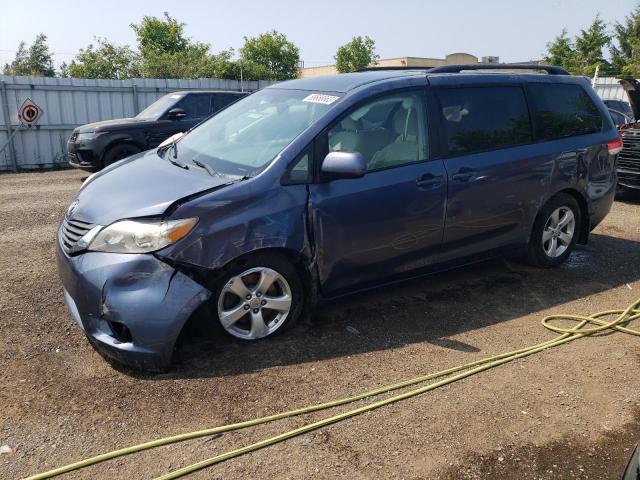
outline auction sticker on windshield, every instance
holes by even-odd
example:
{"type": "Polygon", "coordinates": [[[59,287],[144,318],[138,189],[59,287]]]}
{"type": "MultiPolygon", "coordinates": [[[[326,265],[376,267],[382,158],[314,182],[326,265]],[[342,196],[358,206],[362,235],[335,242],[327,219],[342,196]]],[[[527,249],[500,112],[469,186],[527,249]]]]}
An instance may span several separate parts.
{"type": "Polygon", "coordinates": [[[303,99],[304,102],[317,103],[328,105],[333,103],[341,97],[322,94],[311,94],[303,99]]]}

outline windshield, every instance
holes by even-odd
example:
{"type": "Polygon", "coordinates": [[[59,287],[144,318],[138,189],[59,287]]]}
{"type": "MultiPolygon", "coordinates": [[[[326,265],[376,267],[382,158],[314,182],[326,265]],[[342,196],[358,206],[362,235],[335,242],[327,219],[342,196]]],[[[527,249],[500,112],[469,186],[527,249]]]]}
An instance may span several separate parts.
{"type": "Polygon", "coordinates": [[[169,94],[162,97],[150,105],[136,116],[135,118],[146,120],[156,120],[162,116],[166,111],[177,103],[185,94],[180,94],[172,93],[174,94],[169,94]]]}
{"type": "Polygon", "coordinates": [[[183,137],[177,145],[177,153],[182,162],[189,163],[195,160],[205,162],[218,173],[234,176],[252,176],[265,167],[295,138],[331,108],[331,104],[338,100],[337,96],[321,95],[306,91],[276,89],[268,88],[253,94],[237,102],[214,116],[183,137]]]}

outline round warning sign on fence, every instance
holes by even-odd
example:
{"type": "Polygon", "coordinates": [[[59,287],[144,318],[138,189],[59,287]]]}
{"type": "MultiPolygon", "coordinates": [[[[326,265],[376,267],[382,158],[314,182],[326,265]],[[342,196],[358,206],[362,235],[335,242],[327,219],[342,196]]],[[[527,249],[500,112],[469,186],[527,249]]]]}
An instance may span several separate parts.
{"type": "Polygon", "coordinates": [[[21,123],[29,128],[36,124],[43,114],[43,110],[30,99],[26,99],[23,103],[19,110],[18,115],[21,123]]]}

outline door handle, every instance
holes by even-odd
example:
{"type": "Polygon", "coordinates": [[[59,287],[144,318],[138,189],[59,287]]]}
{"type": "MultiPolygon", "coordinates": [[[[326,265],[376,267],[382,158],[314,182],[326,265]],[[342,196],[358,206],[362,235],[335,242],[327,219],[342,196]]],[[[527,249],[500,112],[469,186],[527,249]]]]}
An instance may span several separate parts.
{"type": "Polygon", "coordinates": [[[477,177],[476,176],[477,172],[475,169],[468,167],[461,167],[456,174],[452,175],[452,180],[462,183],[471,182],[475,181],[477,177]]]}
{"type": "Polygon", "coordinates": [[[417,186],[421,189],[428,189],[435,188],[439,187],[442,183],[442,175],[435,175],[431,173],[427,173],[417,177],[416,182],[417,186]]]}

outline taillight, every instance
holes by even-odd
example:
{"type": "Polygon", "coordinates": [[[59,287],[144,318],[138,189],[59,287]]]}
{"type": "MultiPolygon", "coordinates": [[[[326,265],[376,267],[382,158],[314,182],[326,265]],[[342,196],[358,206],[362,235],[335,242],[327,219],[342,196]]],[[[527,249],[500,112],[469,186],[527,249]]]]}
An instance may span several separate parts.
{"type": "Polygon", "coordinates": [[[615,155],[621,152],[623,148],[623,141],[621,136],[619,134],[618,138],[607,143],[607,145],[608,151],[610,155],[615,155]]]}

